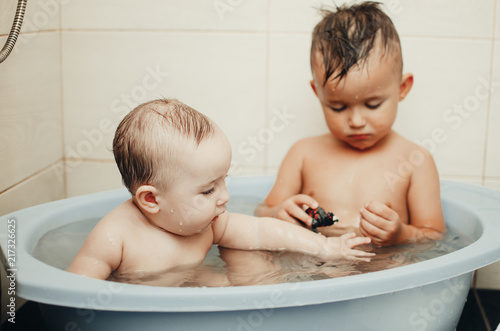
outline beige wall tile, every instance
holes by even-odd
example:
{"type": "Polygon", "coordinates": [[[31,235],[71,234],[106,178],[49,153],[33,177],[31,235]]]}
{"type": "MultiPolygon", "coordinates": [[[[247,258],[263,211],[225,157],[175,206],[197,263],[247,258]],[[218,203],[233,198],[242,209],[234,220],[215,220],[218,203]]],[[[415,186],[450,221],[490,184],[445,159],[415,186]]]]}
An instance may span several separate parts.
{"type": "Polygon", "coordinates": [[[71,197],[103,191],[117,189],[124,187],[121,182],[121,177],[118,169],[114,163],[108,162],[100,162],[84,161],[68,170],[67,177],[67,196],[71,197]]]}
{"type": "MultiPolygon", "coordinates": [[[[25,45],[22,51],[12,54],[0,67],[0,152],[4,161],[0,163],[0,191],[4,190],[62,158],[61,141],[62,137],[61,118],[61,98],[59,52],[59,37],[56,32],[39,33],[25,45]]],[[[2,37],[0,43],[6,40],[2,37]]]]}
{"type": "Polygon", "coordinates": [[[500,190],[500,178],[486,178],[485,181],[484,186],[485,186],[492,189],[499,190],[500,190]]]}
{"type": "MultiPolygon", "coordinates": [[[[319,9],[325,6],[330,9],[334,6],[334,2],[327,0],[272,0],[270,3],[270,30],[274,32],[297,32],[306,33],[310,35],[314,27],[321,19],[319,9]]],[[[349,1],[341,0],[339,1],[335,1],[335,4],[340,5],[344,3],[349,3],[349,1]]]]}
{"type": "Polygon", "coordinates": [[[491,38],[493,29],[495,0],[485,0],[480,3],[468,0],[459,0],[455,1],[445,0],[440,1],[426,0],[412,1],[414,0],[385,0],[386,8],[398,30],[401,35],[428,36],[454,37],[475,38],[491,38]]]}
{"type": "Polygon", "coordinates": [[[491,98],[489,114],[489,121],[488,140],[485,176],[491,176],[500,177],[500,41],[496,41],[494,51],[494,61],[492,70],[493,74],[490,84],[490,96],[491,98]]]}
{"type": "Polygon", "coordinates": [[[414,76],[414,85],[409,95],[400,104],[394,128],[408,138],[423,145],[433,153],[440,173],[444,175],[459,176],[482,176],[484,155],[487,103],[487,88],[483,85],[490,77],[491,42],[484,41],[446,39],[403,38],[404,72],[412,72],[414,76]]]}
{"type": "MultiPolygon", "coordinates": [[[[413,0],[382,0],[383,5],[381,7],[392,19],[400,35],[461,37],[470,38],[487,38],[492,36],[494,17],[494,0],[485,0],[479,5],[468,0],[451,1],[413,0]]],[[[337,5],[360,2],[342,0],[333,2],[328,0],[271,0],[270,5],[270,31],[304,32],[309,34],[321,18],[317,8],[324,6],[328,9],[332,9],[337,5]]]]}
{"type": "Polygon", "coordinates": [[[495,23],[496,21],[495,32],[495,39],[500,40],[500,0],[496,0],[496,18],[495,23]]]}
{"type": "Polygon", "coordinates": [[[479,269],[476,273],[476,288],[485,289],[489,289],[500,290],[500,261],[479,269]]]}
{"type": "Polygon", "coordinates": [[[440,175],[440,179],[443,180],[449,180],[464,183],[473,185],[478,186],[482,186],[482,177],[462,177],[454,176],[440,175]]]}
{"type": "MultiPolygon", "coordinates": [[[[52,30],[59,28],[59,15],[61,7],[59,3],[65,1],[55,0],[28,0],[21,31],[22,33],[29,32],[52,30]]],[[[16,12],[18,1],[0,1],[0,35],[8,34],[11,28],[16,12]]],[[[25,39],[22,35],[18,38],[25,39]]]]}
{"type": "MultiPolygon", "coordinates": [[[[312,77],[309,61],[310,36],[282,34],[271,34],[270,42],[269,95],[269,110],[267,127],[275,128],[268,144],[269,152],[269,158],[268,167],[278,167],[293,143],[304,137],[319,135],[329,132],[325,122],[321,106],[310,85],[312,77]]],[[[267,143],[268,138],[259,140],[263,144],[267,143]]]]}
{"type": "MultiPolygon", "coordinates": [[[[111,148],[115,127],[123,116],[139,103],[162,97],[175,97],[212,118],[225,132],[231,141],[235,144],[262,127],[265,117],[265,39],[264,35],[234,34],[163,33],[97,33],[65,32],[63,36],[64,63],[63,67],[66,157],[112,159],[111,148]],[[100,126],[108,128],[99,131],[100,126]],[[102,124],[110,122],[110,126],[102,124]]],[[[262,164],[262,160],[256,159],[249,165],[262,164]]]]}
{"type": "Polygon", "coordinates": [[[261,31],[266,28],[267,16],[267,0],[242,1],[225,1],[217,0],[213,1],[195,0],[186,1],[180,0],[171,0],[167,1],[155,0],[134,1],[130,0],[109,0],[105,2],[97,0],[73,0],[63,7],[62,18],[62,28],[67,29],[120,29],[141,30],[145,29],[174,30],[257,30],[261,31]]]}
{"type": "Polygon", "coordinates": [[[43,170],[12,188],[0,194],[0,215],[4,215],[22,209],[48,202],[65,198],[64,185],[64,176],[62,170],[62,163],[55,163],[55,164],[43,170]]]}
{"type": "MultiPolygon", "coordinates": [[[[8,35],[8,34],[11,29],[11,28],[16,11],[17,1],[1,1],[0,4],[0,35],[8,35]]],[[[3,41],[2,43],[1,47],[2,45],[3,47],[3,41]]]]}

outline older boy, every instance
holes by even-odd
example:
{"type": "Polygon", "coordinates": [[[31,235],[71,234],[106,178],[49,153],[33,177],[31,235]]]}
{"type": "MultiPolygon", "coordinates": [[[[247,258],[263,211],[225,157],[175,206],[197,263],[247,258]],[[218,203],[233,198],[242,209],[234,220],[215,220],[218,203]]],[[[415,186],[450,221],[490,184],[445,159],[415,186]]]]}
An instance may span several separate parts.
{"type": "Polygon", "coordinates": [[[405,98],[413,84],[413,74],[402,74],[402,58],[399,37],[391,21],[378,7],[378,3],[368,2],[357,5],[339,7],[335,13],[326,11],[323,20],[314,28],[311,51],[312,87],[320,102],[330,133],[300,140],[290,150],[283,161],[274,186],[266,199],[256,210],[257,215],[276,217],[289,222],[311,226],[311,218],[304,212],[304,208],[321,206],[328,211],[334,212],[341,220],[337,225],[320,230],[327,235],[336,236],[353,231],[372,239],[372,243],[380,246],[420,241],[426,239],[440,239],[446,230],[441,205],[438,174],[432,156],[423,148],[409,141],[392,130],[399,102],[405,98]]]}
{"type": "Polygon", "coordinates": [[[125,185],[132,194],[132,198],[115,208],[98,223],[69,267],[68,271],[94,278],[107,279],[113,272],[114,280],[123,276],[129,280],[146,275],[159,274],[201,264],[211,246],[215,244],[230,248],[248,250],[288,250],[313,255],[323,260],[341,257],[366,260],[374,254],[352,249],[356,245],[370,243],[370,238],[357,237],[352,233],[339,238],[329,238],[272,218],[262,219],[250,216],[229,213],[224,209],[229,197],[225,182],[231,159],[231,147],[222,131],[209,119],[200,113],[176,100],[156,100],[139,106],[127,115],[118,127],[113,144],[114,155],[125,185]]]}

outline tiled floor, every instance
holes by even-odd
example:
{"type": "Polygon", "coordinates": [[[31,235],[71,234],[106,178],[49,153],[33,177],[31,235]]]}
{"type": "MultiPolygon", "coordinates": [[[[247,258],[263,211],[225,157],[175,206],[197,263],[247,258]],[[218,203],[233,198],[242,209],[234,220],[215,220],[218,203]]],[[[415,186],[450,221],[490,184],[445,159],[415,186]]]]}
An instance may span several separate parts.
{"type": "Polygon", "coordinates": [[[457,327],[457,331],[495,331],[500,322],[500,290],[475,290],[473,289],[469,291],[467,300],[461,318],[457,327]]]}
{"type": "MultiPolygon", "coordinates": [[[[500,290],[470,290],[461,318],[457,327],[456,331],[495,331],[500,321],[500,290]]],[[[47,331],[43,326],[43,321],[37,304],[33,302],[28,302],[16,313],[16,324],[6,322],[2,326],[2,330],[7,331],[24,331],[28,330],[47,331]]]]}

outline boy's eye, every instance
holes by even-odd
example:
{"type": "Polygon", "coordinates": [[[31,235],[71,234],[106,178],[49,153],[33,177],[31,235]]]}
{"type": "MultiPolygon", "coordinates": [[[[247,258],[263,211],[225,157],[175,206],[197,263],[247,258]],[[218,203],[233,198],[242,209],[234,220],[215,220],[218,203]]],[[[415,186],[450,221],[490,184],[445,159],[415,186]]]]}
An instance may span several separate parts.
{"type": "Polygon", "coordinates": [[[336,112],[340,112],[346,109],[346,108],[345,104],[344,106],[338,106],[336,107],[330,106],[331,109],[336,112]]]}
{"type": "Polygon", "coordinates": [[[383,102],[380,102],[376,104],[366,104],[366,107],[373,110],[374,109],[375,109],[379,108],[382,103],[383,102]]]}
{"type": "Polygon", "coordinates": [[[215,188],[215,187],[212,188],[206,191],[202,192],[203,195],[209,195],[214,192],[215,188]]]}

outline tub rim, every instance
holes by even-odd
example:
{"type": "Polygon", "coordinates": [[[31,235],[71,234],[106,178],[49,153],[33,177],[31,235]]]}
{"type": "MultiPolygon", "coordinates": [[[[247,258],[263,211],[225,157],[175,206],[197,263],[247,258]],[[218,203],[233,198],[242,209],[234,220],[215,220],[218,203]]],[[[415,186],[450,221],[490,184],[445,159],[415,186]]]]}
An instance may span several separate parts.
{"type": "MultiPolygon", "coordinates": [[[[218,288],[165,288],[141,285],[115,283],[78,276],[45,264],[30,255],[33,244],[25,242],[18,236],[23,232],[29,238],[40,236],[39,229],[40,220],[50,217],[50,213],[41,216],[42,211],[56,212],[83,203],[92,203],[119,197],[125,199],[129,197],[125,189],[102,192],[52,202],[32,207],[2,216],[0,222],[4,223],[14,216],[17,220],[17,259],[21,264],[17,266],[17,294],[26,299],[46,304],[102,310],[122,311],[175,312],[245,310],[256,309],[260,305],[267,308],[273,308],[310,305],[355,299],[400,291],[448,280],[448,286],[452,288],[461,284],[454,284],[449,280],[494,262],[500,259],[500,243],[497,239],[500,235],[500,221],[491,219],[496,215],[500,215],[500,192],[486,188],[445,180],[441,180],[441,191],[443,202],[458,206],[475,217],[482,228],[482,234],[474,243],[457,251],[429,260],[410,265],[364,274],[331,279],[269,285],[260,285],[218,288]],[[485,202],[470,206],[471,197],[486,197],[485,202]]],[[[236,186],[255,185],[256,181],[253,177],[233,177],[228,185],[236,186]]],[[[6,223],[0,231],[0,246],[5,253],[7,245],[6,223]]],[[[256,176],[269,181],[275,176],[256,176]]],[[[44,229],[45,232],[59,225],[44,229]]],[[[5,265],[5,254],[1,254],[5,265]]]]}

